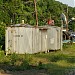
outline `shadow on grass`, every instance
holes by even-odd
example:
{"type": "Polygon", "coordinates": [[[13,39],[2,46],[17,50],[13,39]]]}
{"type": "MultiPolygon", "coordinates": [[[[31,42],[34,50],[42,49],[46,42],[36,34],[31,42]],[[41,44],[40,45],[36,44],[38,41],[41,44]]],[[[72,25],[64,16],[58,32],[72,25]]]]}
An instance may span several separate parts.
{"type": "MultiPolygon", "coordinates": [[[[7,74],[16,75],[18,74],[16,73],[18,72],[20,73],[18,75],[22,75],[22,73],[19,72],[24,72],[23,73],[23,75],[30,75],[30,72],[33,73],[31,75],[74,75],[75,73],[75,69],[71,67],[64,67],[58,66],[58,65],[53,63],[45,64],[38,62],[40,63],[36,66],[31,65],[17,66],[13,65],[15,66],[12,66],[8,64],[9,65],[4,64],[0,64],[0,69],[2,72],[3,74],[3,72],[7,74]],[[26,66],[27,66],[27,67],[26,68],[26,66]],[[26,73],[27,72],[29,73],[26,73]]],[[[24,64],[25,64],[25,63],[24,62],[24,64]]]]}
{"type": "Polygon", "coordinates": [[[47,71],[46,70],[43,66],[42,63],[39,63],[37,66],[29,65],[28,62],[24,61],[26,62],[23,62],[23,64],[19,66],[13,65],[11,65],[7,64],[7,66],[5,62],[4,65],[2,62],[0,65],[0,73],[10,75],[48,75],[47,71]]]}

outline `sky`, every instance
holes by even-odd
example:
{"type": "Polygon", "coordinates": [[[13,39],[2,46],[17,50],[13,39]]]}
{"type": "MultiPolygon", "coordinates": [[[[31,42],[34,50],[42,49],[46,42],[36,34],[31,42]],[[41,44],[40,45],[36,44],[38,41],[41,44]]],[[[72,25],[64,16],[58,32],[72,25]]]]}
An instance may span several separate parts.
{"type": "Polygon", "coordinates": [[[68,6],[75,7],[75,0],[55,0],[61,2],[64,4],[67,4],[68,6]]]}

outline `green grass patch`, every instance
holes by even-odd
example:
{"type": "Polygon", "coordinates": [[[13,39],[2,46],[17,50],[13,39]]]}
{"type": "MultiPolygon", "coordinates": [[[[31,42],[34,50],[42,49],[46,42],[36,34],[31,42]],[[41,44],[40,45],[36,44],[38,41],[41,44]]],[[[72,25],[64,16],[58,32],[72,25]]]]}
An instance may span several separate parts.
{"type": "Polygon", "coordinates": [[[13,53],[13,54],[6,56],[5,57],[4,51],[0,51],[0,69],[3,70],[1,69],[6,70],[17,71],[21,70],[21,71],[29,69],[33,69],[37,70],[38,68],[38,70],[43,69],[45,69],[48,74],[51,75],[61,75],[59,74],[63,75],[67,75],[72,72],[73,74],[75,71],[75,44],[71,44],[73,45],[67,45],[67,47],[63,47],[63,51],[54,51],[53,53],[53,51],[49,53],[43,53],[39,54],[41,53],[35,54],[31,54],[33,55],[27,54],[25,54],[21,55],[13,53]]]}

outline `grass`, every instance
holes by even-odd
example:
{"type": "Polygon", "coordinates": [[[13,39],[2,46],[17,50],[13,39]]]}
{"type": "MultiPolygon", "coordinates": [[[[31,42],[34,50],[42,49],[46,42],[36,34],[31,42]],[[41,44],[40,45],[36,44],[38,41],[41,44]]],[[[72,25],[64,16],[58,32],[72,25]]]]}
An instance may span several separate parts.
{"type": "Polygon", "coordinates": [[[64,75],[74,75],[75,71],[75,44],[71,44],[73,45],[66,45],[63,47],[63,51],[58,50],[60,51],[55,51],[48,53],[44,54],[46,53],[42,53],[38,54],[40,53],[31,55],[28,54],[20,55],[14,53],[10,55],[6,56],[5,56],[3,51],[0,51],[0,69],[3,70],[20,71],[19,70],[25,71],[23,70],[31,69],[29,70],[33,69],[37,70],[38,68],[38,70],[43,69],[45,69],[47,73],[47,74],[52,75],[61,75],[59,74],[64,75]]]}

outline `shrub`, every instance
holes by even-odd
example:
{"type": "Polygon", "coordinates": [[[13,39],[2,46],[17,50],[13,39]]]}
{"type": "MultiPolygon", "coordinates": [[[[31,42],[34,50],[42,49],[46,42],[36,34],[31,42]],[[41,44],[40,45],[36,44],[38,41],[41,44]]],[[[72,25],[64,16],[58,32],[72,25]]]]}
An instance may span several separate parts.
{"type": "Polygon", "coordinates": [[[51,62],[57,62],[57,61],[66,59],[67,56],[66,56],[62,54],[59,54],[55,55],[50,56],[50,58],[49,58],[51,62]]]}

